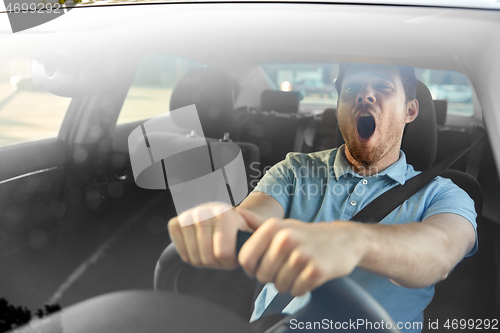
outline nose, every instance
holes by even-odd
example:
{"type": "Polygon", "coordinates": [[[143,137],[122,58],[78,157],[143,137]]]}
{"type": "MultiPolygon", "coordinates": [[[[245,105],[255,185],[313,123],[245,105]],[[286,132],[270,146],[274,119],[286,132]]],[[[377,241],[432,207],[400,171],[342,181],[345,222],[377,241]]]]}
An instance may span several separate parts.
{"type": "Polygon", "coordinates": [[[367,86],[359,92],[357,98],[357,102],[360,103],[374,103],[376,100],[375,95],[371,87],[367,86]]]}

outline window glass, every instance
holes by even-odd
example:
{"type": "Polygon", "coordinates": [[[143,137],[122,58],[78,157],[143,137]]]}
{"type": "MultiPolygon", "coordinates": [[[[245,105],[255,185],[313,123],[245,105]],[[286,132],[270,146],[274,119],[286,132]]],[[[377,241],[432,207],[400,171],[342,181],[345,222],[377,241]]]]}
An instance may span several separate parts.
{"type": "Polygon", "coordinates": [[[54,95],[44,90],[37,88],[33,85],[31,68],[32,64],[32,58],[0,58],[0,147],[26,142],[49,138],[57,136],[65,114],[72,99],[54,95]]]}
{"type": "Polygon", "coordinates": [[[420,69],[416,69],[416,75],[419,80],[426,84],[430,91],[434,100],[447,100],[447,115],[462,116],[473,116],[474,113],[472,99],[472,89],[466,76],[458,72],[450,71],[427,69],[420,69]]]}
{"type": "Polygon", "coordinates": [[[337,92],[334,85],[334,82],[338,72],[338,65],[330,63],[274,63],[262,65],[265,71],[275,85],[275,88],[283,91],[295,91],[300,92],[302,96],[301,105],[301,111],[309,111],[310,109],[303,106],[336,106],[337,98],[337,92]]]}
{"type": "MultiPolygon", "coordinates": [[[[328,107],[336,107],[337,95],[334,83],[338,73],[338,64],[332,63],[274,63],[262,65],[265,71],[276,87],[273,88],[284,91],[297,91],[301,93],[303,98],[301,101],[301,111],[322,111],[328,107]]],[[[450,71],[416,68],[416,77],[427,85],[432,95],[433,99],[442,100],[447,100],[447,114],[457,116],[472,116],[474,113],[472,99],[472,89],[466,76],[460,73],[454,71],[450,71]]]]}
{"type": "Polygon", "coordinates": [[[134,79],[129,90],[118,119],[118,124],[127,123],[151,118],[165,113],[169,111],[170,97],[173,89],[178,81],[185,73],[194,68],[203,66],[204,65],[191,60],[177,56],[160,53],[147,56],[142,62],[137,71],[134,79]]]}

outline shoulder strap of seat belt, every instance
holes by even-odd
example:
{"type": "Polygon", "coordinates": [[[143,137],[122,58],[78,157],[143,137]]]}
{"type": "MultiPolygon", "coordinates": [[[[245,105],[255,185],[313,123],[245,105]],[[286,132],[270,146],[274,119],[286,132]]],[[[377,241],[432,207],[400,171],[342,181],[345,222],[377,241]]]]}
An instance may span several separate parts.
{"type": "MultiPolygon", "coordinates": [[[[370,223],[378,223],[400,205],[424,187],[448,168],[484,138],[484,131],[468,148],[440,162],[410,179],[403,185],[399,185],[385,192],[376,198],[351,218],[351,221],[370,223]]],[[[265,310],[260,317],[275,313],[281,313],[294,297],[287,293],[278,293],[265,310]]],[[[241,248],[244,242],[250,235],[244,236],[238,232],[238,248],[241,248]]]]}
{"type": "Polygon", "coordinates": [[[438,163],[433,166],[408,180],[402,185],[400,184],[380,195],[371,202],[351,218],[351,221],[370,223],[378,223],[395,209],[416,193],[423,188],[435,178],[448,168],[484,138],[484,131],[473,142],[469,147],[450,157],[438,163]]]}

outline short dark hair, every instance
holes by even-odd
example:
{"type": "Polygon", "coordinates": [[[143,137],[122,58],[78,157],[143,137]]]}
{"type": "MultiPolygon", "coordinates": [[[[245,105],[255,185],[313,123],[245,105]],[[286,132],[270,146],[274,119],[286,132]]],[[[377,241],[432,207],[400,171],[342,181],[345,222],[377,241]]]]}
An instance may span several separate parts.
{"type": "MultiPolygon", "coordinates": [[[[399,70],[401,81],[405,91],[406,102],[416,99],[417,81],[415,74],[415,68],[408,66],[396,66],[399,70]]],[[[335,82],[335,86],[339,97],[341,92],[342,87],[342,83],[346,70],[351,66],[357,64],[351,63],[339,63],[339,70],[337,78],[335,82]]]]}

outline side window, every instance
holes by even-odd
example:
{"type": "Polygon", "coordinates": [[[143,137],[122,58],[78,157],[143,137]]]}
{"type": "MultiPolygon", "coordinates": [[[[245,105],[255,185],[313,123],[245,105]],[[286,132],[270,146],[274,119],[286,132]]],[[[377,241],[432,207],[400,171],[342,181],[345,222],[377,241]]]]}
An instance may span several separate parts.
{"type": "Polygon", "coordinates": [[[25,58],[13,58],[0,58],[0,147],[49,138],[57,136],[66,112],[72,99],[70,98],[57,96],[34,86],[32,80],[32,59],[27,57],[25,58]]]}
{"type": "MultiPolygon", "coordinates": [[[[337,93],[334,85],[334,81],[338,73],[338,65],[333,63],[270,63],[262,66],[276,89],[284,91],[299,91],[303,98],[300,103],[300,111],[314,111],[316,106],[321,112],[327,107],[336,107],[337,93]]],[[[470,117],[474,115],[474,111],[472,99],[473,90],[466,76],[456,71],[451,71],[416,68],[416,77],[428,86],[434,100],[447,100],[447,115],[470,117]]]]}
{"type": "Polygon", "coordinates": [[[416,75],[419,80],[426,84],[429,89],[434,100],[447,100],[447,110],[446,114],[455,116],[470,117],[474,115],[474,112],[472,99],[473,93],[472,88],[466,76],[456,71],[451,71],[428,69],[416,69],[416,75]]]}
{"type": "Polygon", "coordinates": [[[197,67],[202,67],[203,65],[192,60],[177,56],[168,54],[159,53],[150,55],[144,58],[137,71],[134,79],[128,92],[118,119],[117,124],[122,124],[142,120],[149,119],[165,113],[169,111],[170,98],[172,91],[176,84],[183,75],[190,70],[197,67]]]}

